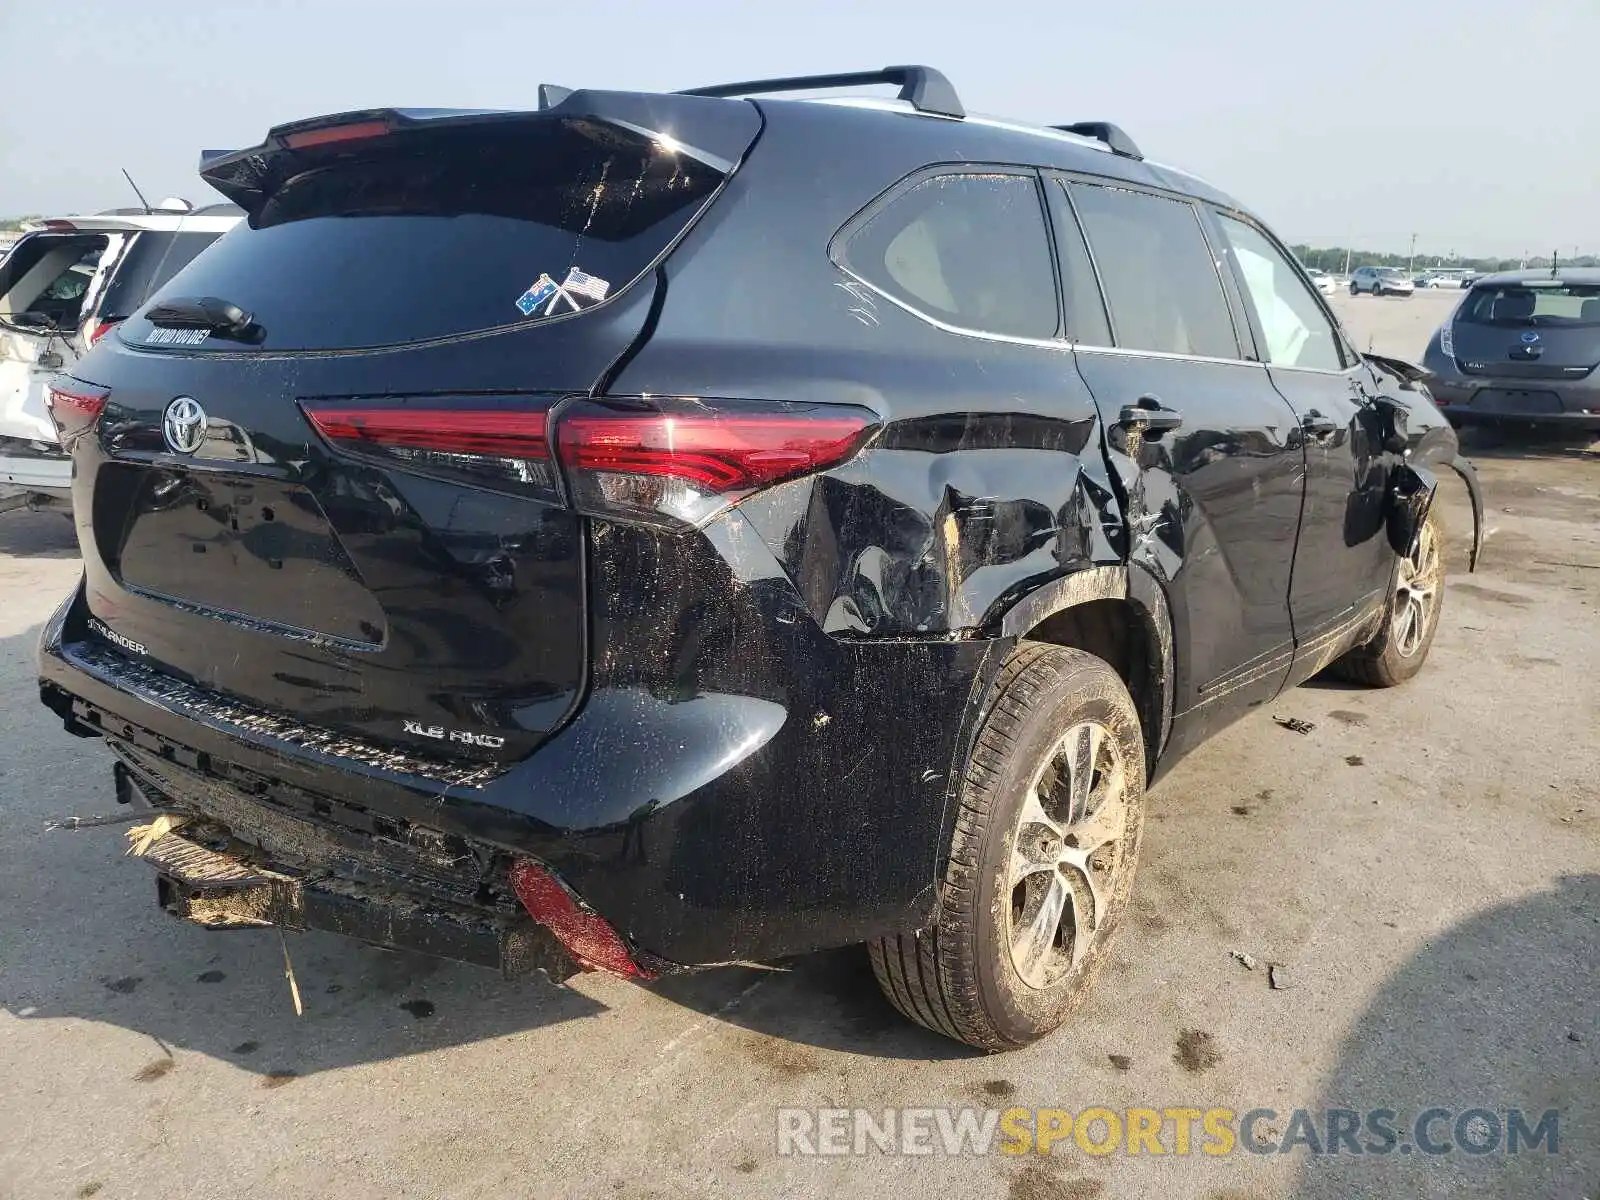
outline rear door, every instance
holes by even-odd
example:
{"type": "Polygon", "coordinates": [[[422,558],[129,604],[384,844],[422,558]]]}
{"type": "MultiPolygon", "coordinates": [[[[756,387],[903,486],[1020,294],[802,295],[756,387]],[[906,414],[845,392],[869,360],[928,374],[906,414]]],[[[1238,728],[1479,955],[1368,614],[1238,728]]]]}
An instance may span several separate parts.
{"type": "Polygon", "coordinates": [[[366,121],[347,136],[322,129],[298,151],[291,132],[242,157],[254,189],[252,219],[217,241],[90,354],[74,374],[104,402],[97,439],[77,439],[76,493],[92,613],[151,667],[300,724],[412,749],[502,761],[525,755],[561,723],[582,697],[586,666],[583,520],[564,506],[546,438],[546,414],[563,396],[589,392],[642,336],[655,296],[655,264],[716,194],[738,152],[711,165],[692,151],[692,117],[700,105],[733,110],[748,145],[759,120],[748,103],[688,100],[672,144],[641,123],[529,114],[451,122],[366,121]],[[207,324],[201,297],[224,301],[241,320],[207,324]]]}
{"type": "Polygon", "coordinates": [[[1291,683],[1312,676],[1348,645],[1349,637],[1384,603],[1395,559],[1384,531],[1384,506],[1388,472],[1372,402],[1374,383],[1368,366],[1351,349],[1329,313],[1284,250],[1257,225],[1239,216],[1218,212],[1213,215],[1228,259],[1246,299],[1250,323],[1273,385],[1293,409],[1298,427],[1292,435],[1305,446],[1305,500],[1289,598],[1297,647],[1291,683]]]}
{"type": "Polygon", "coordinates": [[[1121,425],[1117,446],[1128,482],[1132,556],[1167,582],[1176,649],[1173,749],[1190,747],[1246,709],[1275,695],[1287,674],[1293,651],[1288,599],[1304,467],[1294,416],[1260,364],[1247,359],[1236,329],[1236,304],[1205,236],[1200,212],[1190,201],[1156,192],[1057,177],[1063,242],[1071,244],[1080,222],[1107,302],[1111,332],[1104,345],[1080,338],[1076,360],[1109,428],[1121,425]]]}

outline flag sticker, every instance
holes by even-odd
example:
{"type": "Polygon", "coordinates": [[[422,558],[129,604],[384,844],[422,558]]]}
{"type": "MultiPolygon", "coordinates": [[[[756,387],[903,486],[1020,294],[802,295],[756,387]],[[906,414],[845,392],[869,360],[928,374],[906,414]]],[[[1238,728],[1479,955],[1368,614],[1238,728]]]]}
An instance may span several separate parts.
{"type": "Polygon", "coordinates": [[[583,301],[598,303],[608,297],[610,282],[589,274],[573,266],[561,284],[557,284],[547,273],[543,273],[516,302],[516,307],[526,316],[532,316],[543,306],[542,316],[553,316],[565,306],[565,311],[581,311],[584,306],[583,301]]]}
{"type": "Polygon", "coordinates": [[[572,267],[562,285],[562,290],[570,296],[582,296],[597,302],[604,300],[609,292],[609,282],[589,274],[576,267],[572,267]]]}
{"type": "Polygon", "coordinates": [[[528,290],[517,299],[516,306],[525,316],[532,315],[539,306],[552,298],[561,290],[548,274],[541,274],[528,290]]]}

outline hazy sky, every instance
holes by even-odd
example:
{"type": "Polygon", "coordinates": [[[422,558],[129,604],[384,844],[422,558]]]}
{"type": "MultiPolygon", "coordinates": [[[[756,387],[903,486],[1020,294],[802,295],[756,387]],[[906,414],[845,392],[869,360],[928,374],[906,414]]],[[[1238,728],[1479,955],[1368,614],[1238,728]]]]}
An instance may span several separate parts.
{"type": "Polygon", "coordinates": [[[206,202],[217,199],[193,174],[199,149],[251,145],[274,122],[371,106],[533,107],[538,83],[666,90],[725,80],[925,62],[949,75],[969,110],[1049,123],[1105,118],[1121,124],[1151,157],[1192,170],[1241,198],[1291,240],[1403,251],[1416,231],[1419,254],[1599,251],[1600,0],[1115,0],[1109,3],[943,0],[749,0],[547,0],[528,4],[472,0],[199,0],[172,4],[75,0],[45,4],[0,0],[0,37],[8,67],[8,103],[0,108],[0,215],[102,208],[132,202],[117,169],[126,165],[152,200],[171,193],[206,202]]]}

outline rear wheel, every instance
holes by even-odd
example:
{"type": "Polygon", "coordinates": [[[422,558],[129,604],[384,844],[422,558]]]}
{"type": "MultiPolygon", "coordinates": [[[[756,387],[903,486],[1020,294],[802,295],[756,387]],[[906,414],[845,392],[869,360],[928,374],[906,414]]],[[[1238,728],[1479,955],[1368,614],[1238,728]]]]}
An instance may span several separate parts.
{"type": "Polygon", "coordinates": [[[1444,593],[1443,532],[1439,519],[1431,510],[1421,531],[1414,554],[1399,561],[1384,624],[1371,641],[1352,650],[1334,664],[1334,673],[1351,681],[1378,687],[1393,687],[1417,675],[1426,660],[1438,624],[1444,593]]]}
{"type": "Polygon", "coordinates": [[[1004,669],[968,766],[935,924],[922,934],[883,938],[868,945],[874,972],[889,999],[904,1015],[934,1031],[989,1051],[1019,1048],[1055,1030],[1080,1003],[1105,959],[1112,930],[1129,899],[1142,826],[1145,773],[1143,742],[1136,708],[1120,678],[1105,662],[1080,650],[1024,642],[1004,669]]]}

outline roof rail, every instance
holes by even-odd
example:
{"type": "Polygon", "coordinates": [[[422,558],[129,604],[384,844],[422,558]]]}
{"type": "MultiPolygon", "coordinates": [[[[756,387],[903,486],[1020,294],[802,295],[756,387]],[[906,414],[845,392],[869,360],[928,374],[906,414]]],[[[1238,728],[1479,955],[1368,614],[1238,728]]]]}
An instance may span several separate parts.
{"type": "Polygon", "coordinates": [[[732,97],[772,92],[832,89],[884,83],[900,85],[899,99],[909,102],[918,112],[964,119],[966,112],[952,85],[942,73],[930,67],[917,65],[902,65],[871,71],[779,78],[714,85],[684,90],[681,94],[720,97],[732,97]]]}
{"type": "Polygon", "coordinates": [[[1096,139],[1106,145],[1114,154],[1136,160],[1142,160],[1144,156],[1134,141],[1117,125],[1107,122],[1081,122],[1077,123],[1052,126],[1052,128],[1096,139]]]}

